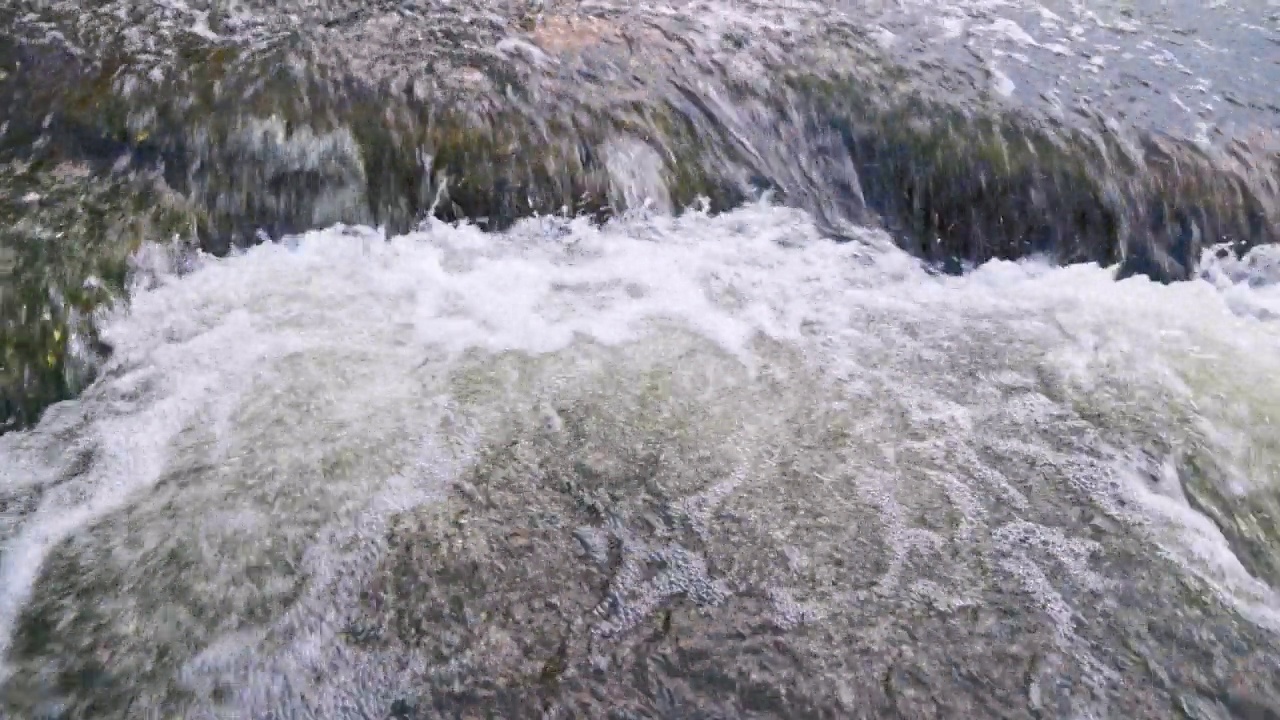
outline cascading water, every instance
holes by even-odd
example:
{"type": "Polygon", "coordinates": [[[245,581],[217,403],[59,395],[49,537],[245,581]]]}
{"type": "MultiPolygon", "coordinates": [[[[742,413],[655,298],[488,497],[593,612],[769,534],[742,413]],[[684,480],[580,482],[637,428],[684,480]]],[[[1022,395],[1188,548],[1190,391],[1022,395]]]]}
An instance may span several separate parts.
{"type": "MultiPolygon", "coordinates": [[[[1186,129],[1225,137],[1198,143],[1151,98],[1129,115],[1117,99],[1062,113],[1062,88],[1044,89],[1045,109],[1016,90],[1045,85],[1046,57],[1096,68],[1082,82],[1114,94],[1113,68],[1135,62],[1108,32],[1164,63],[1197,68],[1210,49],[1160,54],[1170,19],[1138,3],[951,2],[926,18],[917,2],[832,6],[795,2],[540,6],[487,2],[59,2],[0,8],[0,164],[0,344],[7,433],[0,435],[0,718],[868,717],[1261,718],[1280,713],[1280,431],[1280,272],[1277,156],[1264,95],[1222,77],[1230,108],[1186,129]]],[[[1243,34],[1238,51],[1280,68],[1280,16],[1230,7],[1215,17],[1243,34]]],[[[1168,94],[1220,77],[1211,66],[1168,94]]]]}

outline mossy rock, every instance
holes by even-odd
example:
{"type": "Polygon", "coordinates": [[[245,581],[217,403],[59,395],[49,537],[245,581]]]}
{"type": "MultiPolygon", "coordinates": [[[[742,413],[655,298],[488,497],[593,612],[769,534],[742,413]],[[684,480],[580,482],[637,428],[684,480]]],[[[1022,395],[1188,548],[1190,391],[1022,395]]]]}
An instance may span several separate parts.
{"type": "Polygon", "coordinates": [[[75,396],[89,381],[107,349],[98,342],[94,322],[96,315],[124,296],[129,255],[144,241],[160,242],[192,235],[200,216],[153,178],[95,178],[87,166],[69,163],[41,170],[13,162],[0,165],[0,430],[33,423],[48,404],[75,396]]]}
{"type": "MultiPolygon", "coordinates": [[[[608,219],[630,203],[608,156],[615,142],[632,143],[654,158],[654,184],[662,185],[664,209],[677,212],[707,198],[713,211],[728,209],[770,189],[780,201],[810,209],[824,227],[838,234],[841,221],[883,225],[904,249],[949,272],[991,260],[1041,255],[1062,263],[1091,261],[1165,281],[1189,278],[1204,247],[1227,241],[1241,250],[1276,239],[1280,201],[1267,194],[1280,163],[1252,178],[1184,142],[1147,135],[1125,143],[1105,129],[1090,132],[972,100],[950,101],[924,89],[919,77],[876,56],[863,37],[828,37],[865,68],[841,74],[820,65],[811,69],[779,68],[771,86],[724,78],[724,101],[757,114],[747,126],[734,126],[686,87],[661,76],[637,81],[632,93],[601,97],[574,88],[571,67],[545,77],[517,63],[451,46],[441,49],[449,63],[467,63],[474,87],[467,89],[425,72],[408,83],[397,77],[370,80],[331,62],[323,41],[294,32],[258,46],[237,46],[187,33],[174,38],[156,77],[149,76],[135,46],[56,7],[28,8],[101,52],[73,53],[56,42],[0,33],[0,105],[7,108],[0,140],[0,159],[43,178],[66,166],[85,167],[102,197],[142,197],[151,191],[123,177],[157,175],[194,214],[178,223],[212,253],[338,223],[378,225],[399,234],[431,216],[499,231],[525,216],[563,213],[608,219]]],[[[46,338],[22,354],[45,353],[58,342],[35,315],[26,336],[46,338]]],[[[0,10],[0,28],[18,27],[15,8],[0,10]]],[[[80,252],[103,252],[104,243],[91,239],[80,252]]],[[[34,372],[26,359],[17,375],[34,372]]],[[[64,392],[31,403],[33,409],[64,392]]]]}
{"type": "MultiPolygon", "coordinates": [[[[407,230],[430,213],[447,220],[470,219],[497,230],[526,215],[565,212],[605,217],[618,209],[599,153],[607,140],[622,135],[647,143],[660,155],[675,210],[708,196],[714,208],[730,207],[762,187],[787,187],[790,201],[817,211],[833,203],[848,220],[882,222],[909,252],[955,269],[991,259],[1046,255],[1060,262],[1122,263],[1121,275],[1145,274],[1165,281],[1189,277],[1203,247],[1222,241],[1246,247],[1275,239],[1274,209],[1258,189],[1183,141],[1141,136],[1137,159],[1108,131],[1093,133],[1011,112],[992,104],[947,102],[928,93],[905,69],[875,60],[860,38],[845,38],[849,56],[867,57],[869,72],[825,76],[806,70],[781,71],[777,96],[759,96],[759,88],[730,83],[731,101],[773,105],[772,124],[803,123],[788,134],[798,155],[848,154],[858,177],[820,177],[786,184],[790,169],[744,151],[734,133],[695,98],[657,82],[639,87],[640,98],[616,102],[560,92],[542,102],[528,93],[529,69],[482,55],[468,57],[478,90],[469,94],[443,81],[364,81],[334,66],[316,40],[289,36],[260,49],[230,47],[184,36],[168,73],[158,81],[136,78],[124,47],[91,62],[44,47],[12,45],[7,53],[63,79],[56,94],[44,83],[0,94],[29,108],[27,121],[11,130],[10,145],[75,147],[95,156],[129,154],[141,161],[164,161],[166,180],[208,214],[202,242],[215,252],[273,237],[339,222],[380,224],[395,232],[407,230]],[[829,148],[817,138],[835,131],[845,147],[829,148]],[[798,120],[783,113],[788,102],[801,112],[798,120]]],[[[756,144],[771,143],[774,130],[762,126],[756,144]]]]}
{"type": "MultiPolygon", "coordinates": [[[[886,94],[858,80],[817,79],[801,74],[788,82],[816,102],[817,112],[841,132],[861,178],[863,195],[904,249],[933,263],[957,270],[993,259],[1015,259],[1035,255],[1060,263],[1090,262],[1119,267],[1118,276],[1145,275],[1162,282],[1191,278],[1202,251],[1213,244],[1230,243],[1240,251],[1280,239],[1274,185],[1263,166],[1260,179],[1250,178],[1184,140],[1138,132],[1138,149],[1106,129],[1094,132],[994,108],[963,108],[918,93],[886,94]]],[[[1266,162],[1265,149],[1250,160],[1266,162]]],[[[1280,171],[1279,155],[1271,172],[1280,171]]]]}
{"type": "MultiPolygon", "coordinates": [[[[634,102],[617,115],[601,108],[531,108],[456,97],[448,88],[429,88],[420,96],[395,96],[387,87],[371,87],[334,73],[315,58],[315,50],[288,39],[261,49],[226,47],[186,36],[178,47],[178,68],[157,80],[137,77],[130,55],[108,41],[101,57],[87,58],[48,44],[22,44],[8,36],[0,40],[0,101],[14,110],[0,137],[0,160],[13,168],[7,215],[25,220],[9,229],[4,265],[13,265],[9,294],[26,293],[6,322],[6,428],[31,423],[46,404],[74,393],[89,376],[87,359],[70,371],[63,342],[87,334],[93,312],[121,289],[125,256],[142,240],[167,241],[175,231],[214,253],[337,223],[384,225],[391,233],[407,231],[429,216],[502,230],[523,216],[564,213],[605,218],[625,208],[612,188],[606,155],[608,142],[622,136],[643,144],[659,161],[658,171],[676,210],[708,197],[717,210],[739,204],[746,196],[700,160],[696,128],[669,107],[634,102]],[[72,321],[41,297],[54,288],[84,301],[72,321]],[[60,242],[43,244],[22,235],[49,221],[60,242]],[[177,215],[152,207],[156,187],[170,207],[184,206],[177,215]],[[102,281],[102,291],[68,290],[92,276],[102,281]],[[81,176],[72,185],[51,180],[70,166],[81,176]],[[42,195],[39,204],[20,201],[30,191],[42,195]]],[[[490,83],[509,82],[504,66],[485,65],[490,83]]]]}

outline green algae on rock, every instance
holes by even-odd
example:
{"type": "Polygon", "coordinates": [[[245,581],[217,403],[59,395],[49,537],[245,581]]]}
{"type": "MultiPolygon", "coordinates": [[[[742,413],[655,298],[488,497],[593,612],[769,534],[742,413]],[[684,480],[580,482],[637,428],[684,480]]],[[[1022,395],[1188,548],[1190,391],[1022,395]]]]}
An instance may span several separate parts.
{"type": "Polygon", "coordinates": [[[91,379],[105,350],[97,341],[95,315],[124,297],[129,255],[142,243],[191,236],[199,216],[155,178],[94,178],[86,166],[69,163],[38,169],[19,161],[0,163],[0,430],[31,424],[48,404],[75,396],[91,379]]]}

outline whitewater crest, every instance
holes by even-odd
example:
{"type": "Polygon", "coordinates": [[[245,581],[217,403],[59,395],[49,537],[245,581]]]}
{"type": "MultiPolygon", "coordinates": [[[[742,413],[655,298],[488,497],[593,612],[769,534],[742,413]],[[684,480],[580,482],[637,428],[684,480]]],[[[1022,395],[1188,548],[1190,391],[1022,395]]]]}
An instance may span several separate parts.
{"type": "MultiPolygon", "coordinates": [[[[763,203],[720,214],[657,214],[643,208],[601,226],[582,220],[531,218],[500,234],[433,221],[402,237],[343,226],[177,267],[162,247],[140,253],[133,302],[103,323],[113,357],[83,397],[54,406],[35,429],[0,436],[0,713],[6,717],[403,718],[495,713],[507,717],[967,716],[1166,717],[1171,706],[1218,718],[1280,704],[1276,636],[1280,623],[1272,515],[1280,456],[1273,419],[1280,416],[1280,328],[1266,312],[1275,285],[1269,255],[1205,257],[1202,279],[1167,287],[1095,267],[992,262],[962,277],[936,275],[876,231],[851,229],[858,243],[825,240],[808,214],[763,203]]],[[[620,144],[615,157],[633,176],[628,192],[651,195],[642,154],[620,144]]]]}

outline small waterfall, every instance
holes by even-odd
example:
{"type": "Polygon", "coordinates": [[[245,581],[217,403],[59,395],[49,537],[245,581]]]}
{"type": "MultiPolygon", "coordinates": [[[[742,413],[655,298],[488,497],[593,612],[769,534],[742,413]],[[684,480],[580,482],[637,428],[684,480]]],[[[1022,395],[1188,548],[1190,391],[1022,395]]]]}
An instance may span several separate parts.
{"type": "Polygon", "coordinates": [[[1100,112],[1064,119],[1014,108],[942,66],[920,69],[887,52],[885,32],[822,4],[744,5],[703,3],[688,8],[527,5],[506,1],[266,3],[24,2],[0,10],[0,152],[5,260],[3,414],[9,423],[26,424],[49,401],[75,393],[99,358],[89,316],[109,297],[119,297],[127,254],[140,240],[179,237],[215,254],[339,222],[378,225],[400,234],[430,217],[502,230],[520,217],[564,213],[604,219],[631,202],[633,174],[646,173],[655,209],[676,212],[706,200],[719,212],[767,192],[776,200],[807,209],[831,235],[843,236],[850,223],[886,227],[899,245],[950,273],[991,260],[1043,255],[1061,263],[1092,261],[1166,281],[1191,278],[1202,249],[1230,242],[1240,251],[1275,240],[1280,218],[1280,141],[1267,132],[1239,135],[1217,148],[1117,122],[1100,112]],[[637,165],[619,160],[620,142],[639,154],[637,165]]]}

